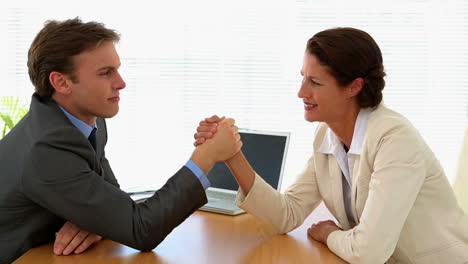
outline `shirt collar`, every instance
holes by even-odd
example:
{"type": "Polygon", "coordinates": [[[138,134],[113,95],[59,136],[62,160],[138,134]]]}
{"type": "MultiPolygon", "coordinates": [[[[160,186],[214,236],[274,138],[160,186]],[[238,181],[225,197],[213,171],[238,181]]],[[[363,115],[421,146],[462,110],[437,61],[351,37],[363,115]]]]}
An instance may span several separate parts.
{"type": "Polygon", "coordinates": [[[319,149],[317,150],[321,153],[326,154],[332,154],[337,150],[338,146],[340,146],[341,143],[337,136],[336,136],[330,128],[327,128],[327,131],[325,135],[321,145],[319,149]]]}
{"type": "Polygon", "coordinates": [[[372,108],[364,108],[366,109],[361,109],[358,115],[355,125],[353,135],[353,137],[350,148],[348,152],[348,153],[353,154],[360,155],[362,150],[362,147],[367,128],[368,118],[370,114],[374,109],[372,108]]]}
{"type": "Polygon", "coordinates": [[[57,104],[59,107],[65,114],[74,126],[79,129],[80,132],[87,138],[88,138],[94,128],[98,129],[97,128],[97,124],[95,123],[94,122],[93,126],[90,126],[84,122],[74,116],[67,111],[61,106],[58,104],[57,104]]]}
{"type": "MultiPolygon", "coordinates": [[[[354,129],[353,136],[350,148],[348,152],[350,154],[361,155],[362,147],[365,135],[369,115],[373,110],[373,108],[364,108],[366,109],[361,109],[357,117],[354,129]]],[[[337,153],[339,149],[343,148],[343,144],[330,128],[328,128],[321,145],[318,151],[324,154],[332,154],[337,153]]]]}

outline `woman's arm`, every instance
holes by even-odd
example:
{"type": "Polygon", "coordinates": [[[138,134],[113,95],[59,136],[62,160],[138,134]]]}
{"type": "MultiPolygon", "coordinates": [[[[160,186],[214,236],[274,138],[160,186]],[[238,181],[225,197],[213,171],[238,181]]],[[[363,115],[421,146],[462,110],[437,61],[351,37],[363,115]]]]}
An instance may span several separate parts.
{"type": "Polygon", "coordinates": [[[254,182],[255,176],[255,172],[246,158],[242,151],[239,152],[231,158],[225,161],[226,165],[228,166],[232,173],[235,177],[238,183],[245,195],[249,195],[248,194],[254,182]]]}
{"type": "Polygon", "coordinates": [[[237,196],[237,203],[239,207],[259,218],[263,222],[272,227],[278,233],[286,233],[296,228],[302,224],[307,216],[318,206],[322,199],[318,187],[315,174],[314,159],[310,158],[304,170],[299,175],[293,184],[283,193],[279,192],[263,180],[261,176],[255,173],[254,179],[248,194],[244,193],[242,187],[237,196]]]}
{"type": "MultiPolygon", "coordinates": [[[[241,151],[230,159],[225,161],[240,186],[240,190],[237,197],[237,203],[239,207],[259,218],[261,221],[274,228],[277,233],[285,233],[290,231],[302,224],[304,220],[318,205],[321,201],[321,196],[316,182],[315,169],[313,158],[310,159],[306,167],[293,184],[288,188],[284,194],[280,193],[263,180],[253,169],[244,155],[241,151]]],[[[194,145],[204,144],[205,140],[211,138],[217,131],[217,122],[223,119],[216,116],[212,116],[201,121],[194,136],[195,140],[194,145]]]]}

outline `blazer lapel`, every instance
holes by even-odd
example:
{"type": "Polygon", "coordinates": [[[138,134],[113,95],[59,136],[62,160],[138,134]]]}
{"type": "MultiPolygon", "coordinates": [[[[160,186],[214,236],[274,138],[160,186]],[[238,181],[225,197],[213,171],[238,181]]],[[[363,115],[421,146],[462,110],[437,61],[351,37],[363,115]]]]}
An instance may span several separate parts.
{"type": "Polygon", "coordinates": [[[344,207],[344,203],[342,189],[342,173],[337,161],[333,155],[328,154],[328,159],[329,173],[332,186],[331,187],[333,194],[333,200],[335,208],[336,215],[335,216],[344,230],[350,230],[350,225],[346,215],[346,212],[344,207]]]}
{"type": "Polygon", "coordinates": [[[353,168],[352,184],[351,189],[351,204],[353,213],[353,217],[356,224],[359,224],[359,219],[357,211],[356,201],[357,195],[357,185],[359,174],[358,172],[360,164],[360,155],[356,155],[353,168]]]}

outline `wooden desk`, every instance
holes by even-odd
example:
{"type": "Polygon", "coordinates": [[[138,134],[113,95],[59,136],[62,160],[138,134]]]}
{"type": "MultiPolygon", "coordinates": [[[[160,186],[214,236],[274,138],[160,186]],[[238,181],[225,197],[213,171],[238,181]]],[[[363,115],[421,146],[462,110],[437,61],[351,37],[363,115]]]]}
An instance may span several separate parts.
{"type": "Polygon", "coordinates": [[[302,226],[286,235],[274,235],[271,230],[250,214],[244,214],[236,216],[227,216],[213,213],[198,211],[190,217],[170,234],[166,238],[153,252],[142,253],[138,251],[109,240],[101,241],[84,253],[78,255],[62,256],[54,256],[52,248],[53,244],[48,244],[31,250],[17,260],[14,264],[49,264],[110,263],[114,264],[153,263],[195,263],[207,264],[214,263],[218,264],[243,263],[312,263],[316,264],[325,263],[346,263],[331,252],[326,246],[307,237],[306,229],[313,223],[319,220],[326,220],[331,218],[325,208],[321,207],[309,216],[302,226]]]}

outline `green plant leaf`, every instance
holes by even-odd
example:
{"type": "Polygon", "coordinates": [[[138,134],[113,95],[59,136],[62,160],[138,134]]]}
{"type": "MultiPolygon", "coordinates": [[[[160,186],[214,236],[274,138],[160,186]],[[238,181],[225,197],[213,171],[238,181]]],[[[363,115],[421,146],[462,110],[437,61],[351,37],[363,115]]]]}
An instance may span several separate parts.
{"type": "Polygon", "coordinates": [[[14,116],[12,116],[12,120],[14,125],[15,125],[27,114],[28,110],[28,108],[24,106],[18,108],[15,112],[14,116]]]}
{"type": "Polygon", "coordinates": [[[0,112],[0,116],[7,127],[11,130],[14,126],[13,122],[11,118],[8,114],[5,114],[0,112]]]}
{"type": "Polygon", "coordinates": [[[18,97],[10,96],[4,96],[1,100],[0,110],[5,110],[2,112],[0,112],[0,119],[4,121],[4,126],[2,132],[2,137],[4,137],[8,132],[10,130],[26,115],[28,111],[28,107],[24,105],[22,106],[20,105],[20,101],[18,97]]]}

